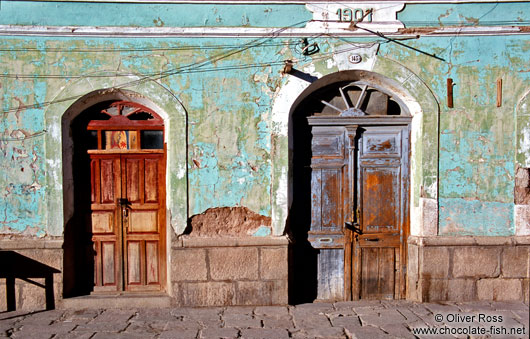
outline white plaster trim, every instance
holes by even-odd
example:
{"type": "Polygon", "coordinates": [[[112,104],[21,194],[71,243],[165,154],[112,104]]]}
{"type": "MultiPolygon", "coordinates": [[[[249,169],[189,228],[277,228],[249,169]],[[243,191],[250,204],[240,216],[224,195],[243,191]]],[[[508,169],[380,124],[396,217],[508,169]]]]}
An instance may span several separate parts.
{"type": "Polygon", "coordinates": [[[517,153],[525,153],[525,163],[521,164],[525,167],[530,167],[530,126],[519,126],[520,122],[518,117],[524,117],[530,115],[530,90],[527,90],[524,94],[518,101],[515,109],[516,119],[516,144],[517,142],[516,149],[517,153]]]}
{"type": "Polygon", "coordinates": [[[413,235],[420,234],[424,236],[436,236],[438,233],[438,203],[437,199],[427,198],[420,198],[420,203],[422,215],[422,223],[421,221],[422,228],[419,233],[410,233],[413,235]]]}
{"type": "Polygon", "coordinates": [[[514,205],[514,212],[515,236],[530,236],[530,205],[514,205]]]}
{"type": "MultiPolygon", "coordinates": [[[[308,23],[307,27],[299,28],[284,28],[234,27],[104,27],[82,26],[47,26],[13,25],[0,25],[0,35],[7,36],[50,36],[73,37],[106,37],[127,38],[131,37],[144,38],[204,37],[250,37],[291,37],[310,36],[326,34],[344,37],[370,37],[375,35],[360,29],[354,31],[343,28],[330,28],[326,29],[319,26],[312,26],[308,23]]],[[[451,36],[456,34],[465,36],[486,35],[501,35],[530,34],[530,32],[523,31],[517,26],[491,26],[469,27],[442,27],[429,32],[414,31],[401,33],[397,30],[403,26],[400,25],[388,25],[388,30],[398,32],[385,34],[389,36],[434,36],[451,36]]],[[[361,26],[368,28],[382,23],[374,23],[361,26]]]]}
{"type": "Polygon", "coordinates": [[[409,236],[407,243],[411,245],[424,246],[505,246],[526,245],[530,245],[530,236],[428,236],[424,237],[418,236],[409,236]]]}
{"type": "Polygon", "coordinates": [[[56,239],[52,240],[48,239],[23,239],[19,236],[1,235],[0,242],[0,250],[22,250],[45,249],[61,249],[62,251],[64,241],[61,239],[56,239]]]}
{"type": "MultiPolygon", "coordinates": [[[[283,137],[292,138],[292,134],[288,134],[290,120],[289,116],[292,106],[297,98],[310,84],[310,83],[299,78],[287,75],[287,80],[274,95],[271,112],[272,120],[272,124],[271,133],[283,137]]],[[[275,166],[275,162],[282,157],[272,157],[272,187],[277,187],[277,190],[271,189],[272,209],[271,217],[274,235],[284,234],[285,224],[292,201],[292,198],[288,188],[291,180],[288,176],[288,163],[283,163],[279,166],[275,166]]],[[[280,146],[278,152],[292,152],[286,147],[280,146]]],[[[291,146],[291,140],[287,143],[291,146]]]]}
{"type": "Polygon", "coordinates": [[[172,245],[172,249],[183,248],[181,247],[193,248],[230,247],[244,247],[248,246],[257,247],[259,246],[264,247],[271,246],[275,247],[280,246],[286,246],[290,243],[286,236],[258,237],[239,238],[225,237],[197,237],[186,235],[179,237],[172,245]]]}
{"type": "MultiPolygon", "coordinates": [[[[91,0],[91,2],[125,3],[140,3],[163,4],[192,4],[196,3],[207,4],[306,4],[308,1],[292,0],[235,0],[237,1],[231,0],[91,0]]],[[[410,1],[403,1],[404,3],[417,4],[428,3],[426,4],[439,3],[489,3],[496,2],[494,3],[511,2],[525,2],[528,0],[482,0],[478,1],[446,0],[438,1],[440,0],[414,0],[410,1]]],[[[88,0],[24,0],[30,2],[85,2],[88,0]]],[[[352,0],[334,0],[335,3],[348,3],[352,0]]],[[[329,0],[313,0],[310,2],[323,2],[321,3],[329,2],[329,0]]],[[[356,2],[361,3],[368,2],[373,3],[373,1],[357,0],[356,2]]],[[[392,0],[380,0],[379,2],[387,3],[388,2],[396,2],[392,0]]]]}
{"type": "MultiPolygon", "coordinates": [[[[328,65],[328,69],[332,67],[329,66],[336,66],[340,70],[345,70],[352,69],[353,66],[356,69],[363,70],[372,71],[377,58],[376,57],[379,48],[379,44],[371,44],[373,45],[368,44],[363,46],[362,44],[356,44],[360,47],[347,53],[341,53],[342,46],[337,46],[332,55],[331,64],[332,65],[328,65]],[[361,58],[361,63],[353,64],[349,61],[349,57],[355,54],[359,55],[361,58]]],[[[346,46],[351,46],[351,44],[347,44],[346,46]]]]}

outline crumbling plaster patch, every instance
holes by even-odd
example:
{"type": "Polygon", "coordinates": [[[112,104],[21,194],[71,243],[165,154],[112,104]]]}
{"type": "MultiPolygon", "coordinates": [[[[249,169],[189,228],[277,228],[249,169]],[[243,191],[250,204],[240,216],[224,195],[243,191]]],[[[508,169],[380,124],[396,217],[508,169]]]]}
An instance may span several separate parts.
{"type": "Polygon", "coordinates": [[[210,208],[201,214],[194,215],[190,219],[190,236],[203,236],[207,237],[228,236],[240,237],[251,236],[264,236],[271,234],[271,218],[258,214],[243,206],[244,207],[224,207],[210,208]]]}

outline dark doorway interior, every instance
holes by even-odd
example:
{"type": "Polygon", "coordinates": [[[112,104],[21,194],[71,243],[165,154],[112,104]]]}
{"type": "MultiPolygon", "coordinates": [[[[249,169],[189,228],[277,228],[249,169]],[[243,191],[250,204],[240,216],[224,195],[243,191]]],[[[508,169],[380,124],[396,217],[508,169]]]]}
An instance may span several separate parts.
{"type": "Polygon", "coordinates": [[[94,252],[92,240],[91,211],[91,201],[90,158],[86,151],[97,147],[97,140],[91,131],[87,131],[88,122],[95,119],[104,120],[109,118],[100,112],[104,107],[108,107],[109,102],[101,102],[87,109],[74,118],[70,127],[70,131],[73,141],[72,167],[73,181],[73,199],[74,213],[70,220],[66,221],[64,236],[64,258],[63,291],[64,297],[72,297],[91,294],[94,286],[94,252]]]}
{"type": "Polygon", "coordinates": [[[292,204],[290,212],[288,231],[294,241],[290,253],[289,304],[311,303],[317,298],[318,286],[318,262],[317,262],[319,250],[312,247],[308,240],[308,233],[310,229],[311,221],[311,130],[306,118],[322,111],[327,108],[321,103],[320,99],[329,100],[336,95],[335,89],[324,88],[310,96],[296,107],[291,116],[292,136],[292,165],[290,174],[293,179],[292,204]]]}

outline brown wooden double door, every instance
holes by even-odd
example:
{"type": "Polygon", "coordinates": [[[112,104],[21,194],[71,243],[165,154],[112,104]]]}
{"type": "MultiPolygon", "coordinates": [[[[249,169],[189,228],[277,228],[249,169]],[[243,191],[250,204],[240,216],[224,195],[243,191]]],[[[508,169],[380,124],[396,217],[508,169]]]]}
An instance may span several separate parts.
{"type": "Polygon", "coordinates": [[[317,300],[396,299],[405,297],[406,240],[408,235],[409,155],[409,126],[366,126],[353,125],[337,126],[319,125],[320,119],[309,119],[312,130],[312,173],[311,182],[312,204],[312,219],[308,240],[318,251],[318,283],[317,300]]]}
{"type": "Polygon", "coordinates": [[[94,292],[111,291],[157,291],[162,289],[165,276],[165,160],[163,152],[107,154],[95,151],[90,154],[91,162],[91,205],[92,239],[95,251],[94,268],[94,292]]]}

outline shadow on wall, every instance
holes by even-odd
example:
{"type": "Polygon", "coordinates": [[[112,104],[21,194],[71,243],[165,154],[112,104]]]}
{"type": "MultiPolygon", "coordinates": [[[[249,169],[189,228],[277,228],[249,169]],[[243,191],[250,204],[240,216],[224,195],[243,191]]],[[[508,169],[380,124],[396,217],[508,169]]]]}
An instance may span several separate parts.
{"type": "Polygon", "coordinates": [[[86,150],[97,148],[97,141],[87,129],[88,123],[94,119],[106,119],[101,113],[102,108],[108,107],[109,102],[105,101],[88,108],[76,117],[70,125],[73,142],[72,167],[74,189],[73,187],[74,212],[71,218],[66,222],[64,235],[63,290],[64,298],[90,294],[94,285],[94,253],[92,238],[91,209],[91,181],[90,158],[86,150]]]}
{"type": "Polygon", "coordinates": [[[55,308],[54,292],[53,287],[53,274],[61,272],[54,268],[32,259],[13,251],[0,251],[0,278],[6,278],[6,291],[7,311],[14,311],[16,308],[16,302],[15,279],[20,279],[28,283],[35,285],[44,289],[46,300],[46,309],[50,310],[55,308]],[[36,278],[44,278],[44,284],[31,280],[36,278]]]}

